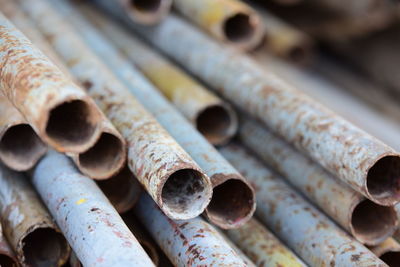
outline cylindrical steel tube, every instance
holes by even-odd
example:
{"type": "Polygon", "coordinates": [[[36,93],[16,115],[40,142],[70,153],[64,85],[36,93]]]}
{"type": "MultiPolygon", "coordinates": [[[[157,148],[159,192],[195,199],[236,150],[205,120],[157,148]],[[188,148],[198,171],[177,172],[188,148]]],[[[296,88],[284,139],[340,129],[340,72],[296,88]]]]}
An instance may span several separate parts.
{"type": "Polygon", "coordinates": [[[376,245],[382,242],[392,235],[396,229],[398,224],[396,212],[394,208],[376,204],[352,189],[329,173],[316,163],[306,156],[302,154],[258,123],[247,116],[242,116],[239,134],[241,141],[254,152],[271,167],[285,178],[297,189],[301,192],[312,202],[318,206],[341,226],[348,231],[359,241],[368,245],[376,245]]]}
{"type": "MultiPolygon", "coordinates": [[[[195,217],[202,213],[208,204],[212,194],[212,189],[210,180],[190,157],[147,111],[143,107],[125,87],[84,43],[68,22],[59,12],[44,0],[33,0],[29,2],[21,1],[22,6],[49,41],[70,69],[71,73],[86,87],[88,92],[125,138],[128,145],[128,166],[156,202],[169,217],[176,219],[186,219],[195,217]]],[[[56,4],[62,5],[60,1],[52,1],[56,4]]]]}
{"type": "Polygon", "coordinates": [[[149,28],[134,26],[143,37],[210,85],[231,101],[256,117],[302,151],[306,152],[316,161],[358,191],[379,204],[388,205],[395,204],[400,198],[400,167],[400,159],[399,154],[389,147],[338,116],[289,85],[273,73],[267,71],[250,58],[234,50],[217,44],[195,29],[176,17],[170,15],[162,24],[149,28]]]}
{"type": "MultiPolygon", "coordinates": [[[[233,137],[237,130],[237,119],[235,111],[225,102],[214,94],[210,92],[181,69],[153,50],[129,33],[119,27],[115,26],[113,31],[105,31],[107,36],[141,71],[196,127],[207,139],[211,143],[215,145],[221,145],[226,143],[233,137]]],[[[101,19],[92,12],[91,20],[101,28],[107,27],[106,25],[100,26],[107,21],[101,19]]],[[[87,9],[88,14],[91,10],[87,9]]]]}
{"type": "Polygon", "coordinates": [[[79,16],[76,15],[77,12],[70,8],[65,13],[70,17],[75,17],[71,21],[76,25],[76,29],[81,30],[82,36],[95,52],[104,59],[104,61],[125,84],[130,90],[157,119],[200,166],[210,178],[214,188],[212,200],[206,210],[206,214],[212,222],[222,228],[232,228],[237,227],[246,222],[252,215],[255,209],[255,198],[253,189],[247,182],[183,116],[134,68],[130,61],[121,56],[115,48],[100,34],[95,32],[93,28],[79,16]]]}
{"type": "Polygon", "coordinates": [[[18,267],[18,262],[3,232],[3,229],[0,223],[0,266],[5,267],[18,267]]]}
{"type": "Polygon", "coordinates": [[[172,3],[172,0],[95,0],[98,4],[107,9],[112,7],[112,9],[116,8],[125,14],[125,16],[134,22],[146,25],[150,25],[159,23],[167,16],[170,11],[172,3]]]}
{"type": "Polygon", "coordinates": [[[28,179],[21,174],[10,170],[3,166],[0,166],[0,196],[1,218],[5,234],[17,256],[19,261],[25,266],[62,266],[68,259],[70,250],[67,242],[54,222],[39,197],[29,183],[28,179]]]}
{"type": "Polygon", "coordinates": [[[166,217],[158,208],[147,194],[142,195],[135,209],[135,213],[140,220],[169,258],[174,265],[179,266],[246,266],[242,260],[230,246],[226,243],[224,239],[212,226],[201,219],[197,218],[185,221],[174,221],[166,217]]]}
{"type": "Polygon", "coordinates": [[[399,266],[400,262],[400,245],[397,241],[392,238],[389,238],[382,243],[374,247],[371,247],[370,250],[377,256],[384,261],[387,265],[392,267],[399,266]]]}
{"type": "Polygon", "coordinates": [[[98,125],[102,118],[101,113],[87,94],[71,81],[19,31],[0,13],[0,23],[1,27],[0,36],[0,65],[2,69],[0,79],[0,90],[21,113],[44,141],[59,151],[68,152],[80,152],[93,145],[99,133],[98,125]]]}
{"type": "Polygon", "coordinates": [[[386,266],[383,262],[369,251],[369,250],[353,239],[339,228],[325,216],[305,200],[278,177],[273,174],[259,161],[250,154],[245,151],[242,147],[231,145],[220,149],[221,153],[240,171],[246,176],[253,185],[257,194],[257,208],[256,213],[257,217],[308,264],[314,266],[344,266],[348,267],[352,266],[356,267],[365,266],[386,266]]]}
{"type": "Polygon", "coordinates": [[[298,257],[285,246],[269,231],[260,223],[256,219],[252,219],[240,228],[224,231],[233,242],[237,244],[242,251],[249,256],[252,261],[258,266],[280,266],[303,267],[307,266],[298,257]]]}
{"type": "Polygon", "coordinates": [[[4,164],[5,164],[10,168],[19,171],[25,171],[33,167],[40,158],[48,151],[46,146],[18,110],[11,104],[7,98],[0,94],[0,158],[4,164]]]}
{"type": "Polygon", "coordinates": [[[94,181],[80,174],[69,159],[61,154],[51,151],[39,162],[32,175],[32,182],[80,260],[84,266],[154,266],[143,249],[124,223],[119,215],[98,187],[94,181]]]}
{"type": "Polygon", "coordinates": [[[221,230],[217,229],[216,229],[219,233],[224,239],[227,243],[237,254],[243,261],[246,265],[248,267],[256,267],[256,266],[239,247],[234,244],[221,230]]]}
{"type": "Polygon", "coordinates": [[[124,213],[131,209],[137,202],[139,198],[142,191],[142,187],[136,178],[126,165],[116,174],[108,179],[104,180],[98,180],[97,183],[100,188],[119,213],[124,213]]]}

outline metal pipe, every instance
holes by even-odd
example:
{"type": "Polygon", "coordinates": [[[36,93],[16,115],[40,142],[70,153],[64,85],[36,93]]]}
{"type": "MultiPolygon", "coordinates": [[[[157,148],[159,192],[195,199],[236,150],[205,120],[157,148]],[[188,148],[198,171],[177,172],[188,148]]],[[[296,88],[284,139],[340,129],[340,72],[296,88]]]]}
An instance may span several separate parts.
{"type": "MultiPolygon", "coordinates": [[[[254,191],[244,178],[240,175],[174,107],[135,69],[129,60],[119,54],[116,48],[111,45],[109,41],[100,34],[91,26],[78,15],[79,12],[70,7],[64,5],[65,9],[64,11],[66,16],[75,18],[71,20],[75,25],[77,30],[81,30],[82,36],[88,44],[104,61],[125,84],[130,90],[157,119],[162,125],[190,155],[200,166],[210,178],[214,188],[212,200],[206,210],[207,217],[215,224],[222,228],[231,228],[238,227],[249,219],[255,211],[255,200],[254,191]]],[[[59,5],[66,2],[57,1],[59,5]]],[[[87,9],[82,6],[82,11],[87,9]]]]}
{"type": "Polygon", "coordinates": [[[227,230],[225,232],[230,239],[238,245],[241,250],[248,255],[257,266],[263,266],[267,267],[280,266],[305,267],[306,265],[299,258],[277,239],[274,235],[255,219],[252,219],[241,227],[236,229],[227,230]]]}
{"type": "Polygon", "coordinates": [[[19,265],[14,253],[11,248],[3,232],[3,229],[0,223],[0,266],[5,267],[18,267],[19,265]]]}
{"type": "Polygon", "coordinates": [[[124,223],[119,215],[92,179],[84,176],[75,168],[73,163],[64,155],[51,151],[39,162],[32,175],[32,182],[67,239],[83,266],[155,266],[124,223]]]}
{"type": "Polygon", "coordinates": [[[134,22],[139,23],[145,25],[151,25],[159,23],[167,16],[170,11],[172,3],[172,0],[111,0],[95,0],[97,3],[106,9],[110,8],[113,9],[117,9],[121,12],[125,14],[125,16],[134,22]]]}
{"type": "Polygon", "coordinates": [[[0,158],[2,162],[10,168],[19,171],[25,171],[33,167],[40,158],[46,153],[47,149],[46,145],[42,141],[20,113],[8,100],[5,96],[0,95],[0,158]]]}
{"type": "Polygon", "coordinates": [[[389,238],[382,243],[374,247],[371,247],[370,250],[377,256],[387,264],[387,265],[392,267],[399,266],[400,260],[400,244],[392,238],[389,238]]]}
{"type": "Polygon", "coordinates": [[[184,16],[189,20],[217,39],[229,44],[241,50],[251,50],[260,44],[264,36],[264,31],[262,22],[256,11],[246,4],[236,0],[205,0],[201,1],[193,0],[174,0],[174,7],[184,16]]]}
{"type": "Polygon", "coordinates": [[[199,218],[195,218],[185,221],[174,221],[166,217],[158,208],[148,195],[143,194],[134,210],[138,218],[144,225],[151,235],[166,254],[175,266],[247,266],[231,247],[227,244],[222,236],[209,224],[199,218]]]}
{"type": "Polygon", "coordinates": [[[228,160],[242,172],[253,185],[257,194],[257,208],[256,213],[257,217],[283,241],[287,245],[308,264],[312,266],[344,266],[348,267],[352,266],[356,267],[365,266],[387,266],[367,249],[348,235],[338,227],[324,215],[304,199],[295,191],[267,169],[264,165],[241,147],[236,145],[232,145],[221,148],[220,151],[228,160]]]}
{"type": "MultiPolygon", "coordinates": [[[[125,138],[128,145],[128,166],[156,202],[169,217],[176,219],[186,219],[195,217],[202,213],[208,204],[212,194],[212,189],[210,180],[190,157],[147,111],[143,107],[127,89],[86,45],[69,23],[73,20],[67,20],[60,14],[59,10],[42,0],[33,0],[28,2],[20,1],[21,5],[63,60],[68,66],[72,74],[86,87],[88,92],[125,138]]],[[[52,2],[56,5],[61,4],[58,0],[52,2]]]]}
{"type": "Polygon", "coordinates": [[[38,134],[42,140],[59,151],[66,152],[80,152],[93,145],[99,133],[98,126],[101,120],[101,113],[88,95],[71,81],[45,56],[39,50],[35,48],[29,40],[8,21],[4,15],[0,14],[0,64],[2,70],[0,78],[0,90],[21,113],[38,134]]]}
{"type": "Polygon", "coordinates": [[[400,199],[400,179],[399,170],[400,159],[399,154],[389,147],[338,116],[289,85],[273,73],[268,72],[248,56],[214,42],[203,34],[176,17],[170,16],[161,24],[150,28],[146,28],[131,24],[140,34],[158,48],[199,77],[231,101],[256,117],[302,151],[308,154],[321,165],[370,199],[383,205],[392,205],[400,199]]]}
{"type": "Polygon", "coordinates": [[[0,166],[0,196],[1,218],[4,229],[4,233],[16,254],[19,262],[25,266],[62,266],[68,259],[70,250],[67,242],[38,196],[26,178],[22,174],[9,170],[5,166],[0,166]]]}
{"type": "Polygon", "coordinates": [[[376,245],[382,242],[392,235],[396,229],[398,224],[395,208],[383,206],[376,204],[355,191],[322,168],[322,167],[306,156],[302,154],[267,129],[263,127],[258,123],[247,116],[243,116],[240,124],[239,136],[243,143],[253,151],[263,160],[276,171],[289,181],[292,185],[340,225],[354,236],[359,242],[371,245],[376,245]]]}
{"type": "MultiPolygon", "coordinates": [[[[170,101],[182,112],[185,116],[206,138],[211,143],[215,145],[221,145],[227,143],[235,134],[237,130],[237,119],[235,111],[225,102],[214,94],[210,92],[202,85],[191,77],[183,70],[161,55],[147,46],[128,32],[118,28],[117,24],[113,24],[113,31],[105,31],[107,37],[117,46],[120,51],[132,61],[139,69],[165,96],[170,101]]],[[[102,19],[89,9],[87,9],[91,20],[95,24],[102,28],[106,27],[106,21],[102,19]]]]}
{"type": "Polygon", "coordinates": [[[96,181],[98,185],[103,192],[107,197],[116,210],[120,213],[124,213],[133,208],[133,207],[137,202],[143,189],[137,179],[129,169],[128,166],[124,166],[119,172],[110,178],[105,180],[100,180],[96,181]]]}
{"type": "Polygon", "coordinates": [[[220,235],[224,238],[225,241],[236,253],[243,261],[246,265],[248,267],[256,267],[256,266],[250,258],[248,258],[246,254],[229,239],[222,231],[216,228],[216,229],[220,235]]]}

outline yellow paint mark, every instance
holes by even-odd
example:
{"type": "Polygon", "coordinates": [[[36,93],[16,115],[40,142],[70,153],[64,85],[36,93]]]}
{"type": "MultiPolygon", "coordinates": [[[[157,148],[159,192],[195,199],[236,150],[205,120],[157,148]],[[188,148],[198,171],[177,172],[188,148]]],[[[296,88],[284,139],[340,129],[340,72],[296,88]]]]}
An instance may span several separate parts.
{"type": "Polygon", "coordinates": [[[77,201],[76,202],[77,206],[78,205],[82,204],[86,202],[86,199],[84,198],[82,198],[77,201]]]}

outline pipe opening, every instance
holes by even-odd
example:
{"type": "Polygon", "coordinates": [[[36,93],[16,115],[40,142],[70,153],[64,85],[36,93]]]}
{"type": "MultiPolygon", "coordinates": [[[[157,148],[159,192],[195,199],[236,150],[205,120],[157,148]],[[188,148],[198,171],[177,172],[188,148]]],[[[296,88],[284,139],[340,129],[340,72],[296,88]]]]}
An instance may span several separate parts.
{"type": "Polygon", "coordinates": [[[32,167],[46,151],[46,146],[32,128],[29,124],[19,124],[9,128],[4,134],[0,141],[0,157],[4,162],[7,165],[17,170],[26,170],[32,167]]]}
{"type": "Polygon", "coordinates": [[[28,234],[22,241],[23,246],[22,250],[25,258],[25,261],[28,266],[41,267],[60,266],[60,260],[66,260],[68,256],[69,252],[67,243],[62,234],[57,232],[51,228],[39,228],[28,234]]]}
{"type": "Polygon", "coordinates": [[[134,175],[126,165],[119,173],[108,179],[104,180],[98,180],[97,183],[103,192],[107,197],[111,203],[116,209],[120,213],[126,212],[132,208],[139,198],[142,190],[141,186],[134,175]]]}
{"type": "Polygon", "coordinates": [[[397,224],[397,216],[395,211],[393,207],[382,206],[375,203],[367,199],[365,199],[356,206],[353,211],[351,220],[353,231],[353,235],[360,241],[369,245],[376,245],[384,240],[393,234],[396,228],[397,224]]]}
{"type": "Polygon", "coordinates": [[[232,42],[243,42],[249,40],[253,35],[255,31],[255,26],[251,23],[251,19],[250,15],[243,13],[238,13],[233,16],[228,18],[224,23],[223,29],[227,40],[231,41],[232,42]]]}
{"type": "Polygon", "coordinates": [[[243,220],[249,218],[254,209],[254,195],[252,190],[249,185],[242,181],[241,180],[231,179],[215,187],[213,191],[213,197],[207,209],[207,214],[211,221],[220,227],[226,229],[235,227],[243,223],[243,220]]]}
{"type": "Polygon", "coordinates": [[[367,189],[370,194],[374,199],[374,200],[378,201],[383,205],[394,205],[394,203],[400,200],[400,157],[396,156],[385,156],[377,161],[370,169],[367,176],[367,189]]]}
{"type": "Polygon", "coordinates": [[[130,2],[132,8],[140,12],[149,13],[156,13],[159,9],[161,6],[161,4],[162,0],[131,0],[130,2]]]}
{"type": "Polygon", "coordinates": [[[237,122],[235,117],[234,119],[234,114],[227,108],[221,105],[217,105],[208,107],[201,112],[198,116],[196,120],[197,129],[204,135],[209,142],[215,145],[220,145],[225,143],[230,138],[235,134],[237,127],[237,122]]]}
{"type": "Polygon", "coordinates": [[[9,256],[4,254],[0,254],[0,266],[3,267],[16,267],[18,266],[15,260],[9,256]]]}
{"type": "Polygon", "coordinates": [[[400,251],[389,251],[391,252],[387,252],[380,256],[380,259],[385,262],[388,266],[394,267],[396,266],[400,266],[400,251]]]}
{"type": "Polygon", "coordinates": [[[185,219],[192,218],[200,214],[205,208],[208,203],[211,196],[211,186],[206,176],[196,170],[190,169],[183,169],[177,171],[170,176],[163,186],[161,194],[163,204],[164,204],[171,214],[175,215],[175,219],[185,219]]]}
{"type": "Polygon", "coordinates": [[[46,129],[48,136],[64,146],[71,146],[85,144],[93,135],[96,129],[96,125],[94,122],[94,113],[89,105],[83,101],[79,100],[73,100],[73,101],[60,104],[60,105],[52,109],[50,113],[46,129]]]}
{"type": "Polygon", "coordinates": [[[124,162],[125,156],[125,151],[124,144],[121,139],[116,136],[115,135],[103,132],[93,147],[83,153],[79,154],[79,161],[81,169],[92,178],[98,179],[102,179],[110,177],[114,173],[119,170],[124,162]]]}

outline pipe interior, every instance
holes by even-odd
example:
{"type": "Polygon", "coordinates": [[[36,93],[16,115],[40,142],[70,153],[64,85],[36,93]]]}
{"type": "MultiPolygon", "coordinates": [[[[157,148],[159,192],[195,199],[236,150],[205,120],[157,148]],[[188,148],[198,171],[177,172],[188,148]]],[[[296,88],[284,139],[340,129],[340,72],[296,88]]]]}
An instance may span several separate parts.
{"type": "Polygon", "coordinates": [[[21,166],[25,166],[33,164],[46,150],[46,146],[35,132],[30,125],[26,124],[19,124],[9,128],[4,134],[0,141],[0,153],[2,160],[6,163],[11,162],[15,164],[8,164],[12,166],[16,164],[21,166]]]}
{"type": "Polygon", "coordinates": [[[107,174],[112,173],[119,168],[122,164],[124,159],[125,153],[123,141],[115,135],[103,132],[98,140],[95,145],[85,152],[79,155],[79,161],[82,168],[89,174],[93,175],[94,178],[108,176],[107,174]]]}
{"type": "Polygon", "coordinates": [[[91,109],[88,104],[80,100],[74,100],[59,105],[51,110],[47,124],[46,131],[50,138],[51,138],[62,145],[77,145],[86,143],[92,136],[96,129],[96,125],[94,122],[94,113],[91,109]]]}
{"type": "Polygon", "coordinates": [[[228,18],[224,23],[223,29],[226,37],[228,41],[235,42],[241,42],[249,40],[253,36],[255,31],[255,27],[251,22],[251,18],[249,14],[243,13],[238,13],[228,18]]]}
{"type": "Polygon", "coordinates": [[[16,267],[18,266],[16,262],[10,257],[9,256],[4,254],[0,254],[0,266],[3,267],[16,267]]]}
{"type": "Polygon", "coordinates": [[[379,201],[391,204],[395,201],[400,201],[400,157],[396,156],[386,156],[377,161],[370,169],[367,176],[367,188],[370,194],[379,201]]]}
{"type": "Polygon", "coordinates": [[[201,112],[197,118],[196,122],[197,128],[207,139],[211,143],[215,145],[222,144],[234,134],[234,120],[231,116],[231,113],[223,106],[212,106],[205,109],[201,112]]]}
{"type": "Polygon", "coordinates": [[[394,267],[399,267],[400,265],[400,251],[394,251],[390,252],[386,252],[379,258],[383,261],[389,266],[394,267]]]}
{"type": "Polygon", "coordinates": [[[211,201],[207,209],[207,213],[209,217],[213,219],[213,221],[218,222],[218,225],[232,225],[236,224],[245,218],[249,216],[253,209],[254,201],[254,196],[253,192],[249,186],[241,180],[231,179],[215,187],[213,191],[213,196],[211,201]]]}
{"type": "Polygon", "coordinates": [[[39,267],[44,267],[59,266],[60,259],[67,259],[68,249],[66,241],[61,233],[56,232],[53,228],[38,228],[26,236],[23,241],[23,251],[25,258],[26,263],[28,266],[39,267]]]}
{"type": "Polygon", "coordinates": [[[367,199],[358,204],[355,208],[352,215],[351,222],[354,230],[354,234],[358,239],[371,245],[379,241],[382,242],[388,237],[393,234],[396,228],[397,220],[397,216],[395,211],[393,207],[383,206],[377,204],[367,199]]]}
{"type": "Polygon", "coordinates": [[[162,0],[131,0],[131,7],[138,11],[146,13],[154,13],[158,11],[161,5],[162,0]]]}

